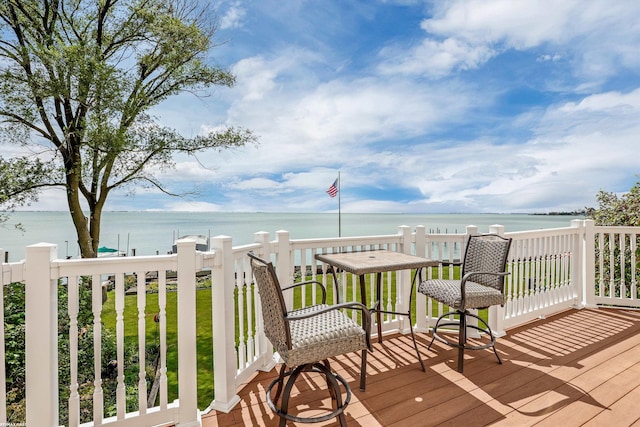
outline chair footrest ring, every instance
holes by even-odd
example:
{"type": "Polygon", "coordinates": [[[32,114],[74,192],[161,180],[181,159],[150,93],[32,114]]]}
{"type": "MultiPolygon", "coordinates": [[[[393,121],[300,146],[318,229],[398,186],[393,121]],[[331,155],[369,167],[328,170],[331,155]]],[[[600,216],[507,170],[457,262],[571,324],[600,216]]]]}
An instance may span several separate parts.
{"type": "MultiPolygon", "coordinates": [[[[494,346],[496,340],[495,337],[486,330],[481,328],[474,325],[467,325],[467,328],[475,329],[482,333],[485,333],[491,337],[490,343],[478,345],[465,345],[464,347],[465,349],[476,350],[486,349],[494,346]]],[[[437,330],[434,326],[433,333],[434,337],[439,341],[452,347],[460,347],[458,342],[450,341],[438,334],[437,330]]],[[[454,326],[458,323],[447,322],[449,323],[443,323],[438,326],[454,326]]]]}
{"type": "Polygon", "coordinates": [[[442,335],[438,334],[438,328],[449,326],[456,326],[459,328],[461,322],[444,319],[454,314],[459,315],[463,315],[475,318],[486,327],[482,327],[475,325],[466,324],[467,328],[475,329],[481,333],[487,334],[490,338],[490,342],[485,344],[475,345],[464,345],[464,349],[475,350],[480,350],[494,347],[496,339],[487,323],[477,315],[467,312],[463,313],[457,312],[450,312],[442,315],[438,318],[432,332],[434,338],[443,343],[452,347],[460,348],[460,345],[458,341],[452,341],[445,338],[442,335]]]}
{"type": "MultiPolygon", "coordinates": [[[[318,417],[298,417],[285,412],[272,401],[271,395],[271,391],[274,386],[279,383],[280,378],[277,378],[272,381],[266,390],[266,397],[267,403],[273,412],[280,417],[294,422],[305,423],[314,423],[326,421],[339,416],[343,413],[350,401],[351,397],[351,391],[349,386],[345,379],[338,374],[332,372],[324,365],[320,363],[315,363],[311,364],[303,365],[297,367],[293,370],[286,373],[285,376],[290,376],[287,382],[287,386],[291,381],[295,382],[300,373],[305,372],[314,372],[322,374],[327,378],[327,385],[335,384],[332,388],[336,396],[342,393],[337,382],[330,379],[333,378],[343,385],[346,392],[346,396],[343,403],[339,405],[336,409],[329,413],[318,417]]],[[[285,396],[282,396],[282,400],[285,400],[285,396]]],[[[329,392],[332,392],[330,388],[329,392]]]]}

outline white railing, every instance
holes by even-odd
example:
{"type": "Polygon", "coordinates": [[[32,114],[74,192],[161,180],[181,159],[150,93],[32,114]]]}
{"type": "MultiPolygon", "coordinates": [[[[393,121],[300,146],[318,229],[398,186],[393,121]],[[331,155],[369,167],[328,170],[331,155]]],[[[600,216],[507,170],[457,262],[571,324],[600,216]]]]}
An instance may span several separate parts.
{"type": "MultiPolygon", "coordinates": [[[[2,264],[0,279],[0,300],[4,301],[3,290],[8,283],[25,283],[26,330],[26,425],[51,426],[59,424],[59,404],[58,305],[67,302],[64,334],[68,334],[68,383],[63,386],[69,416],[64,423],[74,427],[82,424],[123,426],[171,423],[182,426],[200,425],[198,406],[197,354],[196,277],[201,270],[211,274],[211,321],[214,398],[205,410],[230,411],[239,401],[236,389],[258,370],[270,370],[274,365],[272,348],[262,331],[257,293],[254,289],[247,254],[249,250],[274,261],[280,281],[285,284],[311,277],[331,287],[335,286],[326,266],[315,260],[315,254],[348,250],[389,249],[442,261],[461,260],[466,237],[479,231],[470,225],[464,234],[428,234],[423,226],[412,230],[402,225],[396,235],[292,240],[286,231],[278,232],[272,241],[268,233],[255,233],[253,244],[233,247],[232,237],[220,236],[212,239],[210,252],[197,252],[193,241],[180,241],[177,254],[163,256],[59,260],[56,245],[42,244],[27,247],[25,262],[2,264]],[[91,381],[79,377],[80,343],[87,332],[79,319],[81,303],[91,305],[91,327],[93,362],[91,381]],[[158,366],[154,387],[149,387],[145,366],[150,316],[157,320],[158,366]],[[103,362],[102,338],[107,328],[116,332],[116,355],[114,361],[103,362]],[[125,329],[133,324],[137,334],[135,364],[126,353],[125,329]],[[169,304],[170,279],[175,274],[177,307],[169,304]],[[147,275],[154,275],[158,295],[147,294],[147,275]],[[103,285],[113,286],[113,304],[104,302],[103,285]],[[178,365],[170,365],[167,359],[169,346],[177,351],[178,365]],[[115,399],[115,414],[105,415],[105,401],[115,399]],[[81,390],[92,389],[90,407],[80,398],[81,390]],[[177,324],[177,337],[167,332],[168,320],[177,324]],[[66,289],[66,301],[58,301],[58,286],[66,289]],[[133,387],[127,379],[133,366],[136,370],[133,387]],[[125,289],[132,284],[138,288],[127,298],[125,289]],[[169,382],[178,383],[177,391],[170,391],[169,382]]],[[[502,307],[488,309],[488,321],[497,334],[504,334],[507,329],[570,307],[596,306],[600,304],[640,307],[636,253],[640,229],[628,227],[595,227],[591,221],[576,221],[566,228],[506,233],[501,226],[492,226],[490,231],[514,238],[507,265],[510,273],[506,282],[507,303],[502,307]]],[[[411,271],[384,273],[382,305],[405,313],[411,299],[416,303],[414,323],[418,332],[427,332],[433,322],[446,308],[420,295],[411,295],[411,271]]],[[[358,300],[356,278],[343,272],[338,275],[340,285],[331,297],[343,301],[358,300]]],[[[0,424],[7,422],[4,330],[0,336],[0,424]]],[[[381,331],[408,333],[406,316],[385,315],[381,331]]],[[[426,271],[426,277],[451,277],[456,269],[442,264],[426,271]]],[[[295,299],[288,295],[287,304],[292,307],[316,296],[311,288],[295,299]]],[[[373,286],[374,277],[368,277],[369,286],[373,286]]]]}
{"type": "Polygon", "coordinates": [[[587,294],[586,304],[590,306],[607,305],[630,307],[640,307],[640,258],[638,254],[640,239],[640,227],[607,227],[595,226],[589,222],[586,227],[585,237],[587,244],[585,255],[585,269],[593,272],[592,276],[587,273],[586,278],[589,282],[587,286],[592,291],[587,294]]]}

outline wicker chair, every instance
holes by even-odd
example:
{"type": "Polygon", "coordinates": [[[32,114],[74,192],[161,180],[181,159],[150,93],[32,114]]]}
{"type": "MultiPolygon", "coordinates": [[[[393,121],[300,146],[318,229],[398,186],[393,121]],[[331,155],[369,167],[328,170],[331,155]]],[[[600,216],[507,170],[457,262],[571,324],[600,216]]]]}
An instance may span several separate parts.
{"type": "Polygon", "coordinates": [[[286,420],[305,423],[325,421],[337,417],[341,425],[346,425],[345,409],[351,399],[351,391],[347,382],[339,375],[332,372],[328,359],[345,353],[361,351],[360,389],[364,392],[366,385],[366,362],[367,350],[371,350],[370,333],[371,316],[365,305],[356,302],[339,304],[331,306],[326,304],[326,290],[320,282],[300,282],[281,289],[273,264],[261,259],[250,252],[251,266],[260,297],[265,334],[284,362],[281,367],[279,375],[269,386],[266,391],[267,404],[280,418],[280,426],[286,426],[286,420]],[[304,418],[293,415],[288,412],[290,393],[295,381],[302,372],[318,372],[326,377],[327,385],[334,404],[333,411],[325,415],[312,418],[304,418]],[[305,285],[309,283],[316,283],[322,291],[322,303],[292,311],[287,311],[282,291],[305,285]],[[362,327],[341,309],[355,309],[361,311],[362,327]],[[343,403],[340,382],[347,393],[343,403]],[[272,399],[272,389],[277,383],[278,387],[272,399]],[[282,392],[281,405],[277,405],[282,392]]]}
{"type": "Polygon", "coordinates": [[[502,362],[495,348],[496,339],[488,324],[482,319],[468,310],[473,309],[482,309],[497,305],[504,305],[505,301],[504,286],[504,279],[506,275],[506,262],[512,239],[505,238],[494,234],[471,236],[467,242],[459,280],[445,280],[439,279],[422,281],[418,286],[417,291],[450,307],[453,311],[444,314],[438,318],[433,329],[433,336],[429,348],[436,339],[450,346],[458,348],[458,372],[463,372],[464,351],[492,348],[500,364],[502,362]],[[467,345],[467,328],[472,328],[482,333],[486,333],[490,338],[489,343],[477,345],[467,345]],[[459,330],[457,342],[447,339],[440,333],[439,328],[457,326],[459,330]],[[468,323],[468,317],[474,317],[482,326],[468,323]],[[457,315],[459,320],[454,320],[453,315],[457,315]]]}

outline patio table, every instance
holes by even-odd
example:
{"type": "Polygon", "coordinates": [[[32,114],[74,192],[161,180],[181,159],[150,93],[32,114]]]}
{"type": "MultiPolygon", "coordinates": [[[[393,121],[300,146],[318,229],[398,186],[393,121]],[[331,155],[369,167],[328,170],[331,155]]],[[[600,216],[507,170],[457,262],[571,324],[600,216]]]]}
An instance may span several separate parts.
{"type": "Polygon", "coordinates": [[[382,343],[382,313],[408,316],[410,329],[415,349],[423,371],[424,365],[418,351],[413,329],[410,303],[406,312],[391,311],[382,309],[380,298],[383,272],[403,270],[408,269],[415,270],[412,281],[414,285],[417,279],[422,280],[422,269],[426,267],[438,266],[438,262],[425,258],[387,250],[372,250],[368,251],[358,251],[324,254],[316,254],[314,259],[328,264],[334,278],[334,284],[338,283],[335,269],[340,269],[358,276],[360,287],[362,304],[367,304],[365,274],[376,273],[376,295],[374,305],[369,310],[376,315],[378,334],[378,341],[382,343]]]}

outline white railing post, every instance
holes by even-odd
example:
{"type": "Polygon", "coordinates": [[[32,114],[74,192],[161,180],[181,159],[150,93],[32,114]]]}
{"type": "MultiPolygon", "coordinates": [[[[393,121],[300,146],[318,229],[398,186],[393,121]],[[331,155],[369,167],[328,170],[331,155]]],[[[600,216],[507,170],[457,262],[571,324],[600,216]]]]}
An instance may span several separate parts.
{"type": "Polygon", "coordinates": [[[5,306],[4,305],[4,271],[3,264],[5,257],[4,252],[0,247],[0,328],[0,425],[7,422],[6,405],[6,387],[5,340],[4,317],[5,306]]]}
{"type": "Polygon", "coordinates": [[[196,309],[196,242],[188,239],[181,239],[176,242],[177,248],[177,271],[178,291],[177,302],[178,308],[177,312],[178,328],[178,363],[179,421],[178,426],[182,427],[201,426],[198,418],[197,397],[197,374],[196,309]]]}
{"type": "MultiPolygon", "coordinates": [[[[499,337],[506,335],[504,324],[505,311],[504,306],[491,306],[488,310],[488,322],[492,331],[494,335],[499,337]]],[[[504,236],[505,232],[505,227],[502,225],[491,225],[489,228],[489,232],[500,236],[504,236]]],[[[506,283],[507,278],[505,278],[506,283]]]]}
{"type": "MultiPolygon", "coordinates": [[[[416,289],[414,289],[414,296],[416,303],[416,317],[415,321],[416,327],[416,332],[428,332],[428,328],[426,306],[426,297],[422,294],[416,292],[417,286],[416,282],[416,289]]],[[[427,243],[425,226],[420,225],[416,227],[415,234],[415,248],[416,256],[423,257],[427,257],[426,248],[427,243]]],[[[423,270],[423,279],[430,279],[428,278],[430,268],[428,267],[423,270]]]]}
{"type": "Polygon", "coordinates": [[[583,222],[583,233],[579,236],[580,246],[584,253],[579,260],[572,260],[575,266],[572,270],[572,275],[577,274],[581,277],[582,281],[573,285],[580,286],[582,294],[581,300],[585,307],[590,308],[596,308],[595,297],[596,292],[595,287],[596,278],[595,273],[595,222],[592,220],[574,220],[583,222]]]}
{"type": "Polygon", "coordinates": [[[216,253],[212,273],[212,314],[213,334],[214,384],[215,397],[210,405],[211,409],[227,413],[241,400],[236,393],[236,375],[238,371],[235,338],[235,313],[234,306],[235,272],[232,245],[232,238],[228,236],[218,236],[212,239],[211,248],[216,253]]]}
{"type": "Polygon", "coordinates": [[[57,258],[57,246],[53,244],[41,243],[26,247],[25,272],[25,315],[26,337],[26,424],[30,426],[57,426],[59,422],[58,401],[58,348],[57,331],[58,319],[57,278],[52,276],[51,261],[57,258]]]}
{"type": "MultiPolygon", "coordinates": [[[[260,370],[267,372],[271,371],[275,367],[276,363],[273,356],[274,352],[273,346],[264,333],[264,328],[261,305],[256,303],[256,312],[258,329],[256,332],[259,343],[259,348],[261,352],[259,356],[262,361],[262,365],[260,370]]],[[[262,248],[260,253],[258,255],[267,259],[270,257],[269,250],[269,244],[270,234],[267,232],[258,232],[254,234],[254,242],[260,244],[262,248]]],[[[255,291],[257,296],[256,301],[260,298],[259,294],[255,291]]]]}
{"type": "MultiPolygon", "coordinates": [[[[397,302],[397,311],[402,312],[408,312],[410,309],[409,305],[410,299],[411,285],[412,271],[405,269],[396,273],[400,278],[396,285],[400,284],[401,288],[396,290],[396,298],[400,298],[397,302]]],[[[398,226],[398,233],[401,237],[401,251],[406,254],[411,255],[412,253],[412,235],[411,228],[406,225],[398,226]]],[[[405,334],[410,332],[407,316],[400,316],[398,319],[398,330],[405,334]]]]}
{"type": "Polygon", "coordinates": [[[586,295],[585,288],[585,277],[584,272],[587,254],[585,251],[586,247],[585,234],[586,230],[584,220],[571,220],[570,227],[578,231],[570,238],[569,248],[570,254],[570,271],[569,275],[570,285],[570,291],[574,300],[573,308],[584,308],[586,295]]]}
{"type": "MultiPolygon", "coordinates": [[[[291,254],[290,235],[288,231],[280,230],[276,232],[276,244],[274,249],[277,255],[276,273],[281,286],[286,286],[293,282],[293,270],[291,263],[292,258],[291,254]]],[[[286,292],[284,295],[285,303],[288,310],[293,310],[293,292],[286,292]]]]}

